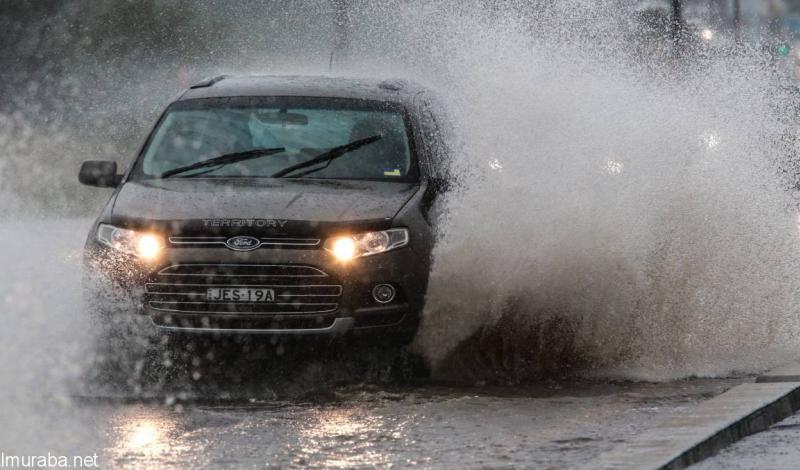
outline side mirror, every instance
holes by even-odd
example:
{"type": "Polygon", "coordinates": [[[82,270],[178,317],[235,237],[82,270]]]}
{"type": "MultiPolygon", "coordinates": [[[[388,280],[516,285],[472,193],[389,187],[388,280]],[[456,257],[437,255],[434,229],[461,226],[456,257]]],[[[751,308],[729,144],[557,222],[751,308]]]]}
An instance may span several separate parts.
{"type": "Polygon", "coordinates": [[[81,166],[79,174],[79,182],[85,185],[99,187],[113,188],[119,185],[122,177],[117,175],[117,164],[113,161],[86,161],[81,166]]]}

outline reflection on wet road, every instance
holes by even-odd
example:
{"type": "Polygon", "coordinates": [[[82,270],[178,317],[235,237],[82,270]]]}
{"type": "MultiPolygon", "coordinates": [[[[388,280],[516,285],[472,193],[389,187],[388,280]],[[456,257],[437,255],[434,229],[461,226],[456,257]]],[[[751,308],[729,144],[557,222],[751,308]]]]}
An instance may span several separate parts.
{"type": "Polygon", "coordinates": [[[605,384],[587,383],[555,384],[533,388],[500,389],[474,388],[459,389],[432,385],[407,387],[362,385],[338,388],[331,398],[316,402],[263,400],[209,402],[197,401],[155,404],[107,402],[100,399],[82,399],[77,412],[84,424],[95,423],[107,431],[98,442],[83,442],[86,450],[99,449],[101,461],[114,466],[149,467],[215,467],[223,465],[238,467],[380,467],[413,465],[454,466],[571,466],[590,462],[592,458],[635,435],[657,417],[717,393],[741,381],[737,380],[693,380],[667,384],[605,384]]]}

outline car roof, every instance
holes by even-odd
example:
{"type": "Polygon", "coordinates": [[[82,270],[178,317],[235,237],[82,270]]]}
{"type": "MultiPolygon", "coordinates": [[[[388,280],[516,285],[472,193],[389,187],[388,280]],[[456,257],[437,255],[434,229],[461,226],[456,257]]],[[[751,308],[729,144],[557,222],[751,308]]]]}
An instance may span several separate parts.
{"type": "Polygon", "coordinates": [[[408,103],[418,94],[426,90],[414,82],[401,79],[388,79],[350,78],[330,76],[276,76],[260,75],[232,76],[224,75],[204,80],[194,85],[179,97],[178,101],[207,98],[253,96],[284,96],[346,98],[408,103]]]}

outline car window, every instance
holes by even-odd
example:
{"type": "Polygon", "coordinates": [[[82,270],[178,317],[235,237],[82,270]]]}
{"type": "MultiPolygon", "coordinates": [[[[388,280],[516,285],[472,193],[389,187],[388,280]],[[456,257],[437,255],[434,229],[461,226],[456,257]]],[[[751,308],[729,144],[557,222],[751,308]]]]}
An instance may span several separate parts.
{"type": "Polygon", "coordinates": [[[399,111],[382,109],[352,109],[342,106],[285,106],[278,103],[265,106],[241,105],[228,105],[168,110],[143,154],[141,169],[145,175],[156,177],[168,171],[224,155],[260,149],[281,148],[286,150],[273,155],[187,172],[183,176],[228,177],[244,176],[253,177],[269,177],[285,169],[312,159],[334,148],[362,139],[379,136],[377,140],[352,150],[329,162],[323,162],[301,169],[305,177],[343,179],[405,179],[413,168],[411,151],[405,119],[399,111]]]}

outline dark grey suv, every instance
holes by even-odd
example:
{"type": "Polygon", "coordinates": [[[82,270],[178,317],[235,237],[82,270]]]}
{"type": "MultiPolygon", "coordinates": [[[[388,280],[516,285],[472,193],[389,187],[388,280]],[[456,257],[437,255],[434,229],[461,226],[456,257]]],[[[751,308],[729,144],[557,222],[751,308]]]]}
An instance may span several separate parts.
{"type": "Polygon", "coordinates": [[[432,206],[447,185],[447,152],[437,108],[429,91],[409,82],[312,77],[222,76],[195,84],[166,108],[131,167],[119,175],[114,161],[85,161],[79,175],[83,184],[116,189],[88,235],[85,252],[87,293],[94,312],[109,323],[136,317],[144,329],[199,334],[329,335],[368,334],[408,343],[414,336],[424,304],[434,240],[432,206]]]}

